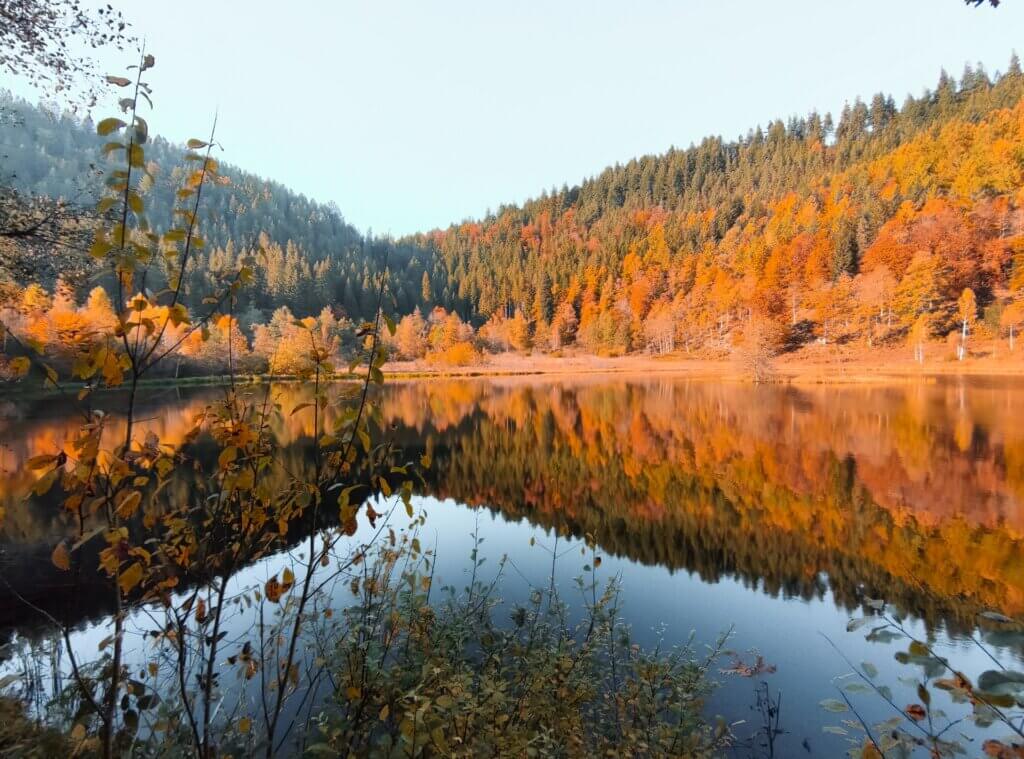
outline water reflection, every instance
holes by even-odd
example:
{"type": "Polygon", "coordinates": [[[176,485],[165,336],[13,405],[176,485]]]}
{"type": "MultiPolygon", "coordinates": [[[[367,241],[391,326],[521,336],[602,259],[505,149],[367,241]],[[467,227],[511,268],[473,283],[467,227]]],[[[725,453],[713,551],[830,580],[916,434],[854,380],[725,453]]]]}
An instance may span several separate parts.
{"type": "MultiPolygon", "coordinates": [[[[844,634],[848,613],[865,595],[886,598],[912,613],[919,633],[928,628],[940,646],[968,668],[989,663],[955,632],[974,629],[975,614],[982,609],[1024,614],[1024,432],[1019,426],[1024,384],[1003,380],[941,381],[890,386],[764,387],[667,379],[645,380],[592,377],[572,380],[508,379],[392,383],[384,389],[383,424],[409,460],[429,451],[433,462],[417,495],[438,545],[438,578],[460,585],[477,516],[489,555],[511,557],[506,597],[512,600],[547,582],[552,528],[595,537],[606,559],[601,572],[622,574],[627,615],[645,646],[659,640],[659,625],[668,625],[670,642],[685,640],[691,628],[705,641],[735,623],[738,649],[757,647],[778,669],[770,687],[786,696],[782,755],[802,754],[837,755],[842,744],[820,733],[828,718],[816,706],[842,665],[818,632],[832,635],[854,661],[872,660],[891,676],[893,651],[844,634]]],[[[53,568],[49,554],[57,540],[77,529],[55,499],[23,502],[35,476],[24,464],[31,456],[58,451],[75,432],[77,420],[68,407],[51,400],[8,402],[0,412],[0,578],[0,637],[32,632],[42,623],[25,602],[80,625],[74,645],[91,651],[106,634],[102,618],[108,596],[97,576],[73,578],[53,568]]],[[[219,397],[218,389],[156,391],[145,398],[141,423],[169,444],[182,445],[196,415],[219,397]]],[[[312,421],[288,411],[311,398],[309,388],[292,384],[275,387],[285,412],[273,422],[283,472],[311,466],[312,421]]],[[[711,707],[740,719],[753,703],[754,683],[731,677],[711,707]]],[[[232,582],[260,586],[284,559],[278,555],[242,571],[232,582]]],[[[197,485],[187,467],[165,491],[166,498],[182,497],[197,485]]],[[[581,567],[568,559],[556,578],[565,590],[581,567]]],[[[187,452],[197,458],[214,455],[209,442],[200,438],[187,452]]],[[[999,660],[1008,662],[1021,653],[990,640],[999,660]]],[[[108,432],[118,440],[123,432],[114,419],[108,432]]],[[[117,407],[117,397],[100,395],[98,402],[117,407]]]]}
{"type": "MultiPolygon", "coordinates": [[[[636,381],[595,377],[573,381],[510,379],[394,383],[387,387],[383,407],[389,432],[410,457],[428,450],[434,462],[426,477],[425,494],[491,509],[510,518],[595,536],[605,551],[647,564],[697,572],[707,582],[730,576],[773,595],[819,598],[828,590],[841,605],[853,606],[864,593],[892,600],[928,622],[969,626],[979,609],[997,609],[1010,615],[1024,612],[1024,513],[1024,431],[1015,422],[1024,404],[1024,386],[1008,381],[948,381],[891,386],[764,387],[679,380],[636,381]]],[[[22,502],[36,475],[23,466],[30,456],[56,452],[74,433],[77,419],[57,402],[7,403],[0,426],[0,506],[6,511],[0,531],[7,588],[0,588],[4,627],[18,624],[19,606],[14,591],[39,604],[74,601],[82,615],[95,612],[85,596],[60,599],[61,578],[48,563],[51,546],[76,526],[55,504],[22,502]]],[[[155,392],[147,400],[143,423],[171,445],[183,442],[195,416],[217,395],[217,390],[155,392]]],[[[285,414],[274,422],[288,468],[308,466],[311,419],[285,414]]],[[[308,400],[309,389],[299,385],[276,386],[286,410],[308,400]]],[[[186,473],[175,487],[190,488],[186,473]]]]}

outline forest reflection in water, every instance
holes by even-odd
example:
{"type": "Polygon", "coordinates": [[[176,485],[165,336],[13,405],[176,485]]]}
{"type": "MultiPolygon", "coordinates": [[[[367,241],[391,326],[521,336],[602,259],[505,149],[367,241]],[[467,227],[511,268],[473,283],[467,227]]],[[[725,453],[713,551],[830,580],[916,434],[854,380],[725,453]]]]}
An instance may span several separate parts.
{"type": "MultiPolygon", "coordinates": [[[[575,379],[509,378],[391,382],[383,390],[381,434],[394,440],[409,461],[429,452],[432,463],[416,496],[436,537],[439,578],[457,583],[472,545],[467,534],[479,525],[488,557],[509,556],[513,572],[502,593],[512,600],[545,581],[552,535],[593,536],[605,560],[601,572],[622,576],[626,615],[644,644],[684,641],[692,628],[703,642],[735,624],[735,649],[757,649],[778,669],[764,682],[787,699],[785,750],[831,755],[841,743],[820,733],[828,718],[817,705],[843,666],[820,633],[831,635],[854,661],[873,660],[886,675],[898,674],[890,651],[844,631],[866,598],[884,598],[909,614],[915,629],[970,664],[984,655],[968,644],[979,611],[992,610],[1015,616],[1024,613],[1024,432],[1016,422],[1024,408],[1024,382],[980,378],[866,386],[756,386],[677,379],[595,376],[575,379]]],[[[71,583],[49,560],[54,543],[77,528],[54,501],[24,501],[36,475],[24,466],[29,457],[59,450],[76,430],[76,418],[59,401],[11,401],[0,407],[0,571],[0,638],[30,638],[45,628],[26,602],[81,626],[75,643],[102,637],[105,592],[82,577],[71,583]]],[[[217,388],[148,392],[140,417],[166,444],[182,445],[196,415],[221,395],[217,388]]],[[[295,383],[273,387],[285,412],[274,420],[282,473],[309,467],[313,430],[309,419],[288,411],[309,400],[310,389],[295,383]]],[[[752,682],[729,675],[710,707],[733,718],[751,718],[752,682]]],[[[560,586],[569,590],[583,563],[577,551],[557,569],[560,586]]],[[[187,466],[165,490],[166,498],[184,497],[195,486],[187,466]]],[[[1021,650],[986,639],[1001,662],[1020,661],[1021,650]]],[[[215,454],[202,437],[185,451],[196,459],[215,454]]],[[[275,571],[272,556],[266,566],[242,571],[244,576],[275,571]]]]}
{"type": "MultiPolygon", "coordinates": [[[[839,604],[852,608],[866,595],[888,599],[927,621],[969,628],[977,611],[991,608],[1013,616],[1024,611],[1024,428],[1015,422],[1024,410],[1024,385],[1010,380],[952,379],[883,386],[755,386],[664,378],[641,381],[617,377],[593,377],[569,381],[524,378],[395,382],[386,386],[383,409],[386,431],[410,458],[429,451],[433,461],[421,494],[494,510],[509,518],[594,536],[603,550],[641,563],[694,572],[708,582],[731,576],[771,594],[814,599],[830,590],[839,604]]],[[[54,504],[22,502],[36,475],[23,465],[31,456],[55,452],[75,431],[75,419],[56,402],[9,402],[0,412],[0,507],[6,511],[0,530],[7,582],[30,599],[45,604],[60,581],[47,562],[53,543],[76,527],[54,504]]],[[[166,444],[183,441],[197,413],[217,396],[216,389],[153,392],[141,416],[166,444]]],[[[285,414],[274,423],[291,471],[307,465],[312,430],[307,416],[285,414]]],[[[310,391],[300,384],[276,386],[286,410],[303,402],[310,391]]],[[[17,624],[17,603],[0,588],[5,625],[17,624]]],[[[190,487],[185,476],[175,487],[190,487]]],[[[202,440],[193,455],[203,456],[202,440]]]]}

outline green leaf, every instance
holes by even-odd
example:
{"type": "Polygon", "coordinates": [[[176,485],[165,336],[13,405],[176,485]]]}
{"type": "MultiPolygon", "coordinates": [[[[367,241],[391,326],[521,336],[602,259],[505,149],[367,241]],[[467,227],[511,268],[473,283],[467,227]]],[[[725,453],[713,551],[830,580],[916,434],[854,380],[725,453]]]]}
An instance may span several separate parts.
{"type": "Polygon", "coordinates": [[[848,707],[844,702],[837,699],[825,699],[818,703],[824,709],[830,712],[839,713],[848,712],[848,707]]]}

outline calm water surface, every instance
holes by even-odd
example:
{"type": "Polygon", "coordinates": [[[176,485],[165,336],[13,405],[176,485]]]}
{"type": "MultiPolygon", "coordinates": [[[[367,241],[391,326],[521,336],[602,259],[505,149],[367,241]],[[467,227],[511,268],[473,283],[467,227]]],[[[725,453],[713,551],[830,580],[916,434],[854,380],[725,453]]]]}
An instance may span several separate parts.
{"type": "MultiPolygon", "coordinates": [[[[508,555],[502,594],[511,603],[548,584],[556,533],[560,533],[555,577],[567,600],[576,599],[573,580],[589,560],[580,555],[583,534],[594,535],[602,555],[601,576],[622,576],[626,616],[641,643],[705,641],[734,626],[730,647],[748,663],[759,653],[776,671],[753,679],[715,672],[721,684],[708,710],[725,715],[742,737],[759,728],[754,692],[763,682],[781,703],[782,719],[774,756],[831,756],[846,748],[841,739],[821,731],[838,720],[817,705],[835,694],[832,678],[848,670],[825,636],[853,660],[874,662],[902,704],[916,700],[893,656],[907,642],[871,643],[845,627],[867,598],[884,598],[908,614],[908,624],[971,672],[988,668],[984,653],[972,642],[980,610],[1024,614],[1024,382],[976,378],[881,386],[761,387],[666,378],[589,377],[577,380],[511,379],[390,383],[382,400],[389,433],[410,456],[429,451],[434,462],[416,499],[427,513],[426,540],[436,540],[440,581],[463,585],[475,528],[492,567],[508,555]]],[[[48,559],[54,543],[75,528],[56,505],[22,501],[34,478],[23,466],[29,456],[56,451],[73,432],[75,420],[58,401],[0,402],[0,504],[7,512],[0,528],[0,634],[13,645],[43,633],[44,621],[24,601],[78,623],[76,645],[87,646],[105,636],[103,594],[79,587],[73,592],[48,559]]],[[[141,415],[165,443],[181,442],[193,415],[218,396],[217,389],[153,391],[141,415]]],[[[275,431],[296,466],[308,458],[312,422],[286,415],[275,431]]],[[[259,582],[279,570],[282,557],[275,557],[242,571],[236,583],[259,582]]],[[[285,409],[302,402],[309,389],[294,385],[280,387],[285,409]]],[[[1001,661],[1017,667],[1023,651],[1006,644],[991,649],[1001,661]]],[[[870,698],[862,707],[869,718],[889,716],[870,698]]],[[[736,755],[767,756],[763,749],[739,748],[736,755]]]]}

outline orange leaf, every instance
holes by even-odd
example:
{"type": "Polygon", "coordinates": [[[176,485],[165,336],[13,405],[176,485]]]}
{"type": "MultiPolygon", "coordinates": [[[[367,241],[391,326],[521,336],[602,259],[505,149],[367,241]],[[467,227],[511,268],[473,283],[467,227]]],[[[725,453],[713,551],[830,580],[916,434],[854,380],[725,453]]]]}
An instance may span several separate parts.
{"type": "Polygon", "coordinates": [[[910,719],[916,722],[924,720],[927,715],[926,710],[919,704],[911,704],[906,707],[905,712],[910,719]]]}
{"type": "Polygon", "coordinates": [[[54,565],[58,568],[65,571],[70,570],[70,557],[66,542],[61,541],[55,548],[51,555],[51,559],[54,565]]]}

